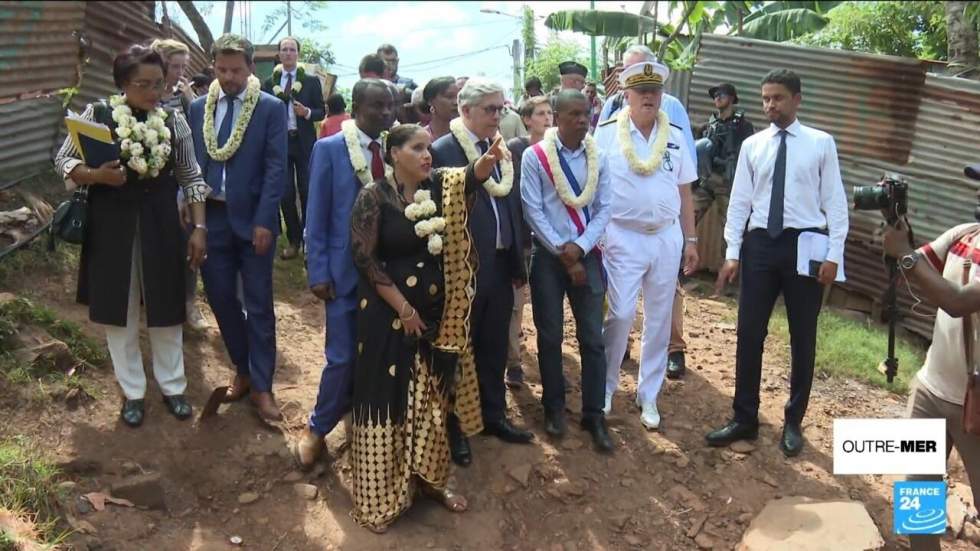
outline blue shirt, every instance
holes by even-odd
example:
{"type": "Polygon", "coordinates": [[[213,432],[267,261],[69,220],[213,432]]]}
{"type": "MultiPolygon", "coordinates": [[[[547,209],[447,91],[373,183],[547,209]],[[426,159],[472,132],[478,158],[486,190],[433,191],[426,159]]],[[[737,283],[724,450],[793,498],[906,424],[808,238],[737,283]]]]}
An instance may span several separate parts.
{"type": "MultiPolygon", "coordinates": [[[[666,113],[671,123],[680,127],[688,150],[688,155],[693,159],[697,159],[697,155],[695,146],[695,142],[688,115],[684,106],[677,98],[665,92],[662,96],[661,110],[666,113]]],[[[608,98],[604,105],[600,114],[599,121],[603,122],[614,116],[625,103],[625,99],[621,92],[608,98]],[[613,108],[617,98],[620,98],[620,104],[619,108],[613,108]]]]}
{"type": "MultiPolygon", "coordinates": [[[[521,196],[525,218],[536,238],[549,252],[556,255],[560,254],[559,248],[566,243],[573,242],[586,253],[590,252],[604,232],[611,216],[609,173],[606,157],[602,152],[598,151],[599,167],[597,188],[591,204],[587,206],[591,218],[584,232],[580,235],[566,208],[532,146],[525,149],[521,164],[521,196]]],[[[559,151],[582,189],[586,184],[588,171],[584,141],[577,150],[569,150],[558,139],[559,151]]]]}

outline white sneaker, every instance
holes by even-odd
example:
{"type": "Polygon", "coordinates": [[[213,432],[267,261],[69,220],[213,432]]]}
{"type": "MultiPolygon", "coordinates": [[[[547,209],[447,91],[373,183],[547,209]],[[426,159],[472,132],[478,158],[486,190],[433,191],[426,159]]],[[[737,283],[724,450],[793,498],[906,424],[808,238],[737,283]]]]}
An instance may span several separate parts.
{"type": "Polygon", "coordinates": [[[202,331],[208,328],[209,324],[202,314],[197,306],[195,302],[188,302],[186,306],[186,322],[193,330],[202,331]]]}
{"type": "Polygon", "coordinates": [[[603,408],[603,413],[608,416],[611,412],[612,406],[612,402],[613,394],[605,394],[605,404],[603,408]]]}
{"type": "Polygon", "coordinates": [[[658,430],[661,422],[661,417],[659,413],[655,402],[650,402],[642,405],[641,423],[649,430],[658,430]]]}

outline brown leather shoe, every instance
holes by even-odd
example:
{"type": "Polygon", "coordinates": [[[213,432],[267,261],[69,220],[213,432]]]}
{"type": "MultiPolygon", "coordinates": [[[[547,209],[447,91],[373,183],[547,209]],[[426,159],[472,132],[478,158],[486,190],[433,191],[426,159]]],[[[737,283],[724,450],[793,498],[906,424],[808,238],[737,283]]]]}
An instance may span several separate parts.
{"type": "Polygon", "coordinates": [[[250,389],[250,377],[236,374],[232,383],[227,389],[224,399],[224,402],[233,402],[239,400],[249,393],[250,389]]]}
{"type": "Polygon", "coordinates": [[[281,412],[271,392],[255,392],[253,391],[250,396],[252,402],[261,418],[267,421],[277,422],[283,419],[281,412]]]}
{"type": "Polygon", "coordinates": [[[311,470],[325,449],[324,437],[306,427],[300,437],[296,442],[294,448],[294,453],[301,470],[306,471],[311,470]]]}

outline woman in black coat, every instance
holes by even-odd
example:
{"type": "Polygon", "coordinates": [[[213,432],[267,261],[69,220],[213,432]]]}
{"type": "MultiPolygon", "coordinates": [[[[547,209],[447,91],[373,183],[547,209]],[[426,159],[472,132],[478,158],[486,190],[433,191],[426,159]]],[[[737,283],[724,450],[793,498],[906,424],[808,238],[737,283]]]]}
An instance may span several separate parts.
{"type": "Polygon", "coordinates": [[[190,418],[192,411],[184,396],[186,385],[182,346],[182,324],[185,319],[184,272],[188,263],[195,268],[206,258],[205,200],[210,190],[203,180],[195,156],[189,127],[181,114],[158,107],[165,84],[163,59],[153,50],[138,45],[115,57],[112,77],[122,93],[88,106],[81,118],[107,125],[121,151],[121,159],[93,168],[87,166],[71,137],[66,140],[54,161],[70,190],[80,185],[88,191],[88,221],[80,260],[77,301],[88,306],[91,321],[106,325],[108,347],[116,375],[125,396],[120,418],[129,426],[139,426],[143,421],[146,381],[139,344],[140,304],[144,305],[153,358],[153,370],[168,410],[179,419],[190,418]],[[194,229],[188,241],[182,236],[175,194],[179,185],[190,204],[194,229]]]}

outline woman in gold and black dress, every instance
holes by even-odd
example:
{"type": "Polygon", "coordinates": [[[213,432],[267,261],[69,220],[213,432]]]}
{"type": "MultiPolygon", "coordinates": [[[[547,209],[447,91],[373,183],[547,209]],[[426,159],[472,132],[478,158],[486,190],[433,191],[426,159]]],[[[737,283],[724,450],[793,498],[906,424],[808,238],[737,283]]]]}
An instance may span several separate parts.
{"type": "Polygon", "coordinates": [[[387,137],[386,157],[393,166],[393,176],[366,186],[357,197],[352,214],[352,246],[355,263],[360,274],[356,356],[354,374],[352,459],[354,518],[361,525],[380,533],[410,506],[417,488],[456,513],[467,509],[466,499],[447,488],[450,459],[446,431],[446,414],[453,410],[479,411],[473,362],[459,359],[467,357],[468,323],[472,269],[469,259],[470,246],[466,223],[466,206],[480,184],[490,176],[493,165],[507,154],[499,140],[485,155],[466,168],[431,170],[430,134],[417,124],[397,126],[387,137]]]}

